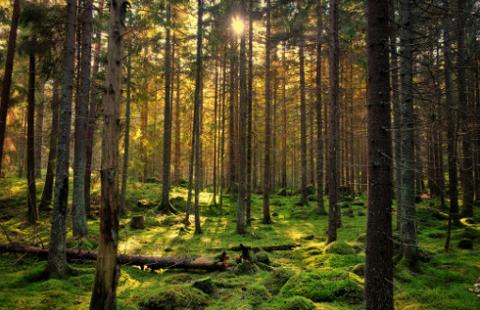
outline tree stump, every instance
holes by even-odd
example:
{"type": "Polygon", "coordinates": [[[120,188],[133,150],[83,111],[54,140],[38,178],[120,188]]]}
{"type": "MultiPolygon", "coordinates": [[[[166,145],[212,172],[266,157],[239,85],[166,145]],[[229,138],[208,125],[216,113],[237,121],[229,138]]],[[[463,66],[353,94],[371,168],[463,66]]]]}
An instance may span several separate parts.
{"type": "Polygon", "coordinates": [[[130,222],[130,227],[133,229],[144,229],[145,227],[145,225],[144,216],[140,215],[136,216],[133,216],[130,222]]]}

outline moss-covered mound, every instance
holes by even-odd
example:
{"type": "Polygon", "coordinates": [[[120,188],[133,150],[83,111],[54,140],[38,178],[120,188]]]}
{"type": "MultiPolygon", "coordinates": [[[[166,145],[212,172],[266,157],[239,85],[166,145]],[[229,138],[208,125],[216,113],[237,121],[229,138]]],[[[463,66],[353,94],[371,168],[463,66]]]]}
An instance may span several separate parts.
{"type": "Polygon", "coordinates": [[[355,254],[355,251],[353,247],[345,242],[337,241],[338,242],[333,242],[327,245],[324,249],[324,253],[327,254],[331,254],[350,255],[355,254]]]}
{"type": "Polygon", "coordinates": [[[248,287],[246,291],[246,299],[249,301],[247,302],[255,308],[253,309],[257,309],[260,304],[267,302],[271,299],[271,295],[265,286],[261,285],[253,285],[249,287],[248,287]]]}
{"type": "Polygon", "coordinates": [[[349,267],[363,262],[364,261],[363,257],[355,254],[351,255],[329,254],[323,254],[317,255],[307,257],[304,261],[306,267],[310,269],[317,268],[327,267],[336,268],[349,267]]]}
{"type": "Polygon", "coordinates": [[[299,295],[308,298],[316,302],[340,300],[351,303],[357,303],[361,301],[363,296],[362,280],[356,275],[340,269],[329,269],[325,268],[312,272],[303,272],[291,277],[281,289],[281,294],[286,297],[299,295]]]}
{"type": "Polygon", "coordinates": [[[269,276],[265,279],[264,283],[266,287],[270,292],[270,293],[274,295],[278,293],[283,286],[294,274],[292,270],[284,268],[277,268],[272,271],[269,276]]]}
{"type": "Polygon", "coordinates": [[[148,298],[140,302],[139,307],[143,310],[197,310],[204,309],[208,304],[208,295],[197,289],[190,286],[174,285],[162,290],[155,295],[148,298]]]}
{"type": "Polygon", "coordinates": [[[283,300],[283,303],[279,305],[279,309],[282,310],[313,310],[315,309],[315,305],[311,300],[301,296],[294,296],[283,300]]]}

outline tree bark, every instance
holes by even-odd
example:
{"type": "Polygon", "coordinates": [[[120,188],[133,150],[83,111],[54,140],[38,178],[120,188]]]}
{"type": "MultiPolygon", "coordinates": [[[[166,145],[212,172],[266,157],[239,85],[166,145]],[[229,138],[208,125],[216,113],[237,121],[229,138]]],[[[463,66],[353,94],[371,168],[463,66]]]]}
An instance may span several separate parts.
{"type": "MultiPolygon", "coordinates": [[[[100,93],[101,89],[93,83],[90,89],[90,97],[88,117],[86,144],[86,158],[85,181],[85,208],[88,215],[91,209],[90,207],[91,201],[90,197],[91,189],[91,178],[93,155],[94,138],[97,116],[97,110],[98,104],[101,100],[100,93]]],[[[91,71],[91,76],[94,81],[99,71],[101,44],[102,46],[101,37],[101,28],[99,27],[96,33],[92,68],[91,71]]],[[[97,7],[98,7],[98,15],[103,16],[104,0],[99,0],[97,7]]]]}
{"type": "Polygon", "coordinates": [[[266,38],[265,73],[265,137],[264,160],[263,201],[263,221],[266,225],[271,223],[269,198],[271,185],[270,155],[271,141],[271,117],[270,113],[271,89],[270,90],[271,82],[270,78],[271,74],[270,70],[271,62],[270,64],[271,42],[271,0],[266,0],[267,9],[266,10],[267,17],[266,18],[266,38]]]}
{"type": "Polygon", "coordinates": [[[400,105],[401,121],[401,158],[400,162],[401,176],[401,182],[402,186],[400,192],[402,204],[399,206],[400,218],[400,234],[402,245],[402,253],[410,266],[415,266],[417,259],[416,215],[415,208],[415,161],[414,142],[415,132],[415,118],[413,106],[413,57],[412,48],[413,44],[412,31],[411,8],[411,0],[400,0],[400,66],[401,88],[401,101],[400,105]]]}
{"type": "Polygon", "coordinates": [[[35,150],[34,146],[35,134],[35,126],[34,122],[35,110],[35,77],[36,73],[35,66],[35,56],[33,52],[29,52],[29,71],[28,94],[27,124],[27,171],[28,193],[27,201],[28,207],[28,223],[35,224],[39,217],[39,214],[36,201],[35,167],[35,150]]]}
{"type": "Polygon", "coordinates": [[[469,217],[473,216],[474,178],[473,171],[472,151],[471,134],[470,129],[472,121],[471,118],[471,113],[466,92],[466,63],[465,56],[467,52],[465,45],[465,21],[467,17],[465,11],[466,0],[458,0],[457,3],[456,29],[457,47],[457,72],[458,94],[458,103],[463,106],[460,112],[460,121],[462,133],[461,138],[461,143],[463,155],[463,160],[461,166],[461,180],[463,191],[463,203],[461,213],[461,217],[469,217]]]}
{"type": "Polygon", "coordinates": [[[71,120],[72,108],[72,99],[74,68],[75,46],[76,22],[76,17],[77,5],[75,0],[68,0],[67,5],[66,28],[65,32],[66,34],[63,71],[61,100],[59,110],[60,114],[59,119],[59,134],[57,142],[57,157],[55,187],[54,206],[52,216],[52,224],[49,245],[48,270],[51,277],[58,277],[62,278],[67,276],[69,269],[67,265],[65,250],[66,246],[66,217],[68,203],[69,173],[70,137],[71,120]]]}
{"type": "Polygon", "coordinates": [[[247,181],[246,206],[246,219],[247,225],[251,225],[252,187],[252,160],[253,146],[252,142],[253,128],[253,13],[254,15],[253,8],[253,0],[249,0],[249,8],[248,12],[249,18],[249,26],[248,61],[248,82],[247,105],[247,181]]]}
{"type": "Polygon", "coordinates": [[[42,160],[42,155],[43,133],[44,108],[44,82],[40,81],[37,86],[39,87],[38,94],[39,99],[36,103],[35,111],[36,115],[35,124],[35,141],[34,145],[35,161],[35,178],[37,179],[41,178],[42,160]]]}
{"type": "Polygon", "coordinates": [[[101,187],[100,232],[100,238],[95,277],[90,304],[90,309],[115,309],[116,299],[116,289],[120,272],[117,259],[119,221],[118,216],[119,209],[118,192],[118,169],[119,153],[118,144],[120,133],[120,121],[119,116],[121,97],[122,73],[123,45],[123,38],[125,30],[125,16],[128,2],[124,0],[111,0],[110,5],[110,11],[106,77],[105,86],[106,92],[103,99],[104,113],[104,124],[102,142],[101,187]]]}
{"type": "Polygon", "coordinates": [[[338,168],[339,138],[338,95],[339,81],[338,83],[339,73],[339,50],[338,27],[338,4],[337,0],[330,0],[330,38],[329,61],[330,89],[329,130],[328,135],[329,133],[328,147],[329,145],[328,178],[329,206],[328,237],[327,243],[329,243],[337,240],[337,228],[339,224],[339,220],[340,212],[337,207],[338,168]]]}
{"type": "Polygon", "coordinates": [[[74,173],[72,209],[72,225],[74,237],[79,238],[86,237],[88,233],[86,219],[87,211],[86,213],[85,193],[86,189],[85,185],[86,165],[87,156],[86,149],[86,145],[90,96],[91,66],[92,21],[93,17],[93,0],[83,0],[83,8],[80,9],[81,15],[79,17],[82,34],[81,39],[81,46],[79,86],[78,95],[75,111],[75,132],[74,155],[74,173]]]}
{"type": "Polygon", "coordinates": [[[307,126],[306,105],[305,82],[305,69],[304,40],[303,27],[299,34],[299,65],[300,87],[300,121],[301,143],[301,185],[300,192],[301,190],[300,204],[304,205],[308,204],[307,179],[307,126]]]}
{"type": "Polygon", "coordinates": [[[120,204],[120,213],[125,213],[127,208],[126,205],[126,197],[128,178],[129,147],[130,141],[130,134],[131,112],[131,79],[132,75],[131,52],[129,49],[127,57],[127,74],[126,97],[125,122],[124,145],[123,163],[122,176],[122,182],[120,204]]]}
{"type": "Polygon", "coordinates": [[[316,156],[317,162],[316,172],[317,184],[317,208],[319,214],[326,214],[323,197],[324,196],[323,179],[324,179],[323,172],[324,165],[323,164],[323,133],[322,110],[322,34],[323,28],[322,14],[323,16],[322,7],[322,2],[318,0],[316,10],[317,17],[316,50],[316,62],[315,99],[316,115],[317,137],[317,152],[316,156]]]}
{"type": "Polygon", "coordinates": [[[4,146],[6,128],[7,114],[10,102],[11,89],[14,60],[16,45],[17,32],[20,14],[20,0],[14,0],[13,5],[12,17],[11,21],[7,47],[5,66],[2,86],[2,90],[0,94],[0,176],[2,176],[2,165],[4,146]]]}
{"type": "Polygon", "coordinates": [[[50,138],[49,145],[49,152],[48,156],[46,176],[40,204],[39,205],[39,209],[42,210],[46,209],[50,206],[52,199],[53,190],[53,186],[55,171],[57,151],[57,141],[59,121],[59,91],[60,83],[56,78],[53,85],[53,94],[51,102],[52,121],[51,126],[50,138]]]}
{"type": "Polygon", "coordinates": [[[199,197],[201,189],[202,177],[201,169],[202,161],[202,143],[201,139],[202,117],[202,107],[203,101],[202,97],[203,83],[203,26],[203,0],[198,0],[197,40],[196,71],[195,83],[194,110],[194,131],[195,141],[194,145],[195,165],[195,197],[194,202],[195,224],[195,233],[200,234],[202,233],[200,221],[199,204],[199,197]]]}
{"type": "Polygon", "coordinates": [[[365,293],[365,310],[394,310],[393,295],[393,264],[392,260],[393,250],[391,220],[391,200],[392,192],[391,169],[391,145],[390,124],[389,90],[390,92],[389,71],[388,38],[389,34],[388,11],[388,1],[382,1],[368,0],[367,7],[368,85],[367,97],[368,103],[368,208],[366,258],[365,293]]]}
{"type": "Polygon", "coordinates": [[[169,196],[170,188],[170,175],[171,153],[172,120],[171,93],[171,19],[171,5],[169,1],[167,5],[166,30],[165,59],[165,93],[164,122],[163,168],[162,171],[162,199],[160,207],[163,210],[169,210],[170,208],[169,196]]]}

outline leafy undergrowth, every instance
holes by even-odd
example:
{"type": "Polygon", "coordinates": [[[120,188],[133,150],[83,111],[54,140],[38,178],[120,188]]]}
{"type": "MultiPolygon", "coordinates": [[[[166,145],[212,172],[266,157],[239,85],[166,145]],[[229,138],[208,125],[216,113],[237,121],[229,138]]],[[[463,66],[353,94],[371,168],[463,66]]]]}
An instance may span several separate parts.
{"type": "MultiPolygon", "coordinates": [[[[120,253],[169,256],[218,255],[219,249],[244,244],[258,247],[298,242],[300,246],[292,250],[258,254],[258,259],[270,264],[269,268],[258,268],[256,273],[239,274],[233,271],[206,273],[169,270],[143,271],[135,267],[122,267],[117,294],[119,309],[264,309],[303,310],[316,309],[329,310],[342,309],[349,310],[362,309],[366,211],[364,205],[365,197],[359,197],[352,203],[353,217],[347,216],[348,208],[343,208],[343,224],[338,233],[338,242],[327,246],[324,241],[328,218],[317,214],[314,200],[307,206],[298,206],[299,196],[272,196],[273,225],[261,224],[261,196],[253,195],[253,222],[246,235],[240,236],[235,233],[235,204],[226,196],[223,211],[211,205],[211,193],[205,192],[201,194],[203,235],[194,235],[192,228],[184,229],[181,215],[164,215],[158,212],[158,201],[161,196],[161,186],[157,183],[133,183],[129,184],[128,204],[131,211],[121,219],[120,253]],[[145,214],[145,229],[135,230],[129,226],[131,216],[145,214]]],[[[431,259],[413,273],[400,262],[395,269],[395,291],[396,309],[480,309],[480,299],[468,290],[480,275],[480,218],[476,217],[455,228],[452,235],[451,249],[447,254],[443,249],[447,224],[441,213],[432,215],[432,208],[436,208],[436,201],[424,201],[418,205],[419,228],[419,246],[431,259]],[[458,249],[457,244],[464,239],[473,240],[473,250],[458,249]]],[[[0,254],[0,309],[88,309],[94,270],[93,262],[74,263],[75,275],[65,280],[45,279],[46,262],[27,256],[8,254],[0,254]]],[[[25,224],[26,212],[26,181],[11,178],[0,180],[0,242],[4,243],[10,240],[39,246],[48,246],[49,212],[44,211],[37,227],[25,224]]],[[[98,219],[89,220],[89,238],[81,241],[74,241],[69,231],[68,246],[95,249],[98,242],[98,219]]],[[[185,188],[177,187],[172,190],[174,207],[179,211],[184,210],[185,188]]],[[[238,252],[228,252],[232,265],[238,252]]],[[[99,192],[97,188],[93,192],[93,202],[98,201],[99,192]]]]}

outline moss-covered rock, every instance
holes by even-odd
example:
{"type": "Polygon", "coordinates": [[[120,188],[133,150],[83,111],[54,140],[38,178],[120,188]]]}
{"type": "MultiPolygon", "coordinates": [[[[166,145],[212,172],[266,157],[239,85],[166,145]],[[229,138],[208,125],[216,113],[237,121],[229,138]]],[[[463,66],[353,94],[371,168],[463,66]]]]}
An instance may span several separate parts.
{"type": "Polygon", "coordinates": [[[357,303],[362,301],[363,293],[362,280],[356,275],[340,269],[333,269],[325,268],[317,271],[300,273],[291,277],[282,288],[280,293],[287,297],[299,295],[310,299],[316,302],[340,300],[351,303],[357,303]]]}
{"type": "Polygon", "coordinates": [[[197,289],[189,286],[177,285],[173,285],[162,290],[155,295],[147,298],[139,303],[139,308],[142,310],[197,310],[203,309],[208,305],[209,299],[208,295],[197,289]]]}
{"type": "Polygon", "coordinates": [[[294,273],[291,269],[281,268],[275,268],[266,279],[264,282],[265,287],[269,290],[271,294],[276,295],[287,281],[294,275],[294,273]]]}
{"type": "Polygon", "coordinates": [[[340,241],[336,241],[329,244],[324,248],[324,253],[329,254],[333,254],[348,255],[355,254],[355,250],[352,246],[345,242],[340,241]]]}
{"type": "Polygon", "coordinates": [[[202,291],[207,294],[213,294],[216,290],[216,286],[210,277],[208,277],[206,278],[200,279],[193,282],[192,285],[194,287],[202,291]]]}

